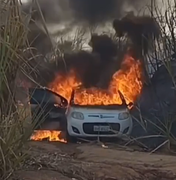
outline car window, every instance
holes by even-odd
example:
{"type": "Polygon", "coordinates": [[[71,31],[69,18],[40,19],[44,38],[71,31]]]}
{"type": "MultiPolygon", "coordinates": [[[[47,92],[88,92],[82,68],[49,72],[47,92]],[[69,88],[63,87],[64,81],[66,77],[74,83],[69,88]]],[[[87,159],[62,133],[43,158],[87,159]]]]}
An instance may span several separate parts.
{"type": "Polygon", "coordinates": [[[67,104],[65,101],[66,101],[66,99],[59,95],[47,89],[36,89],[30,88],[29,90],[30,100],[30,104],[39,104],[43,103],[46,104],[48,103],[53,104],[60,104],[64,102],[67,104]]]}

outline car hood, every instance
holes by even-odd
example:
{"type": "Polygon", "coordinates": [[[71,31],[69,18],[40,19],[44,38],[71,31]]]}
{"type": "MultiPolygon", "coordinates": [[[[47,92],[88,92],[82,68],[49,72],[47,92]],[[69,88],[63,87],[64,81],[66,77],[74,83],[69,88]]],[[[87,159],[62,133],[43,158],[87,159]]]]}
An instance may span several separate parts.
{"type": "Polygon", "coordinates": [[[102,115],[106,115],[109,116],[107,115],[117,114],[125,112],[129,112],[127,108],[112,108],[107,109],[99,107],[96,108],[94,107],[91,108],[91,107],[86,108],[88,107],[74,106],[70,106],[68,110],[71,112],[82,112],[84,114],[90,115],[90,117],[92,116],[96,116],[102,114],[102,115]]]}

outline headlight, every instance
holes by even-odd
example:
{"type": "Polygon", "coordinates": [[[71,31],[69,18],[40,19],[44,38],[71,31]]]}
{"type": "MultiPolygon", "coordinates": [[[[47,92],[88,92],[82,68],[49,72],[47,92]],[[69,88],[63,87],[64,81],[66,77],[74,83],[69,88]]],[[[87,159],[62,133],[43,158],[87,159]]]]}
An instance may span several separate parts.
{"type": "Polygon", "coordinates": [[[129,118],[129,113],[127,112],[122,112],[124,113],[120,113],[118,116],[118,119],[120,120],[124,120],[128,118],[129,118]]]}
{"type": "Polygon", "coordinates": [[[84,118],[84,117],[83,113],[77,112],[72,112],[71,116],[75,119],[83,120],[84,118]]]}

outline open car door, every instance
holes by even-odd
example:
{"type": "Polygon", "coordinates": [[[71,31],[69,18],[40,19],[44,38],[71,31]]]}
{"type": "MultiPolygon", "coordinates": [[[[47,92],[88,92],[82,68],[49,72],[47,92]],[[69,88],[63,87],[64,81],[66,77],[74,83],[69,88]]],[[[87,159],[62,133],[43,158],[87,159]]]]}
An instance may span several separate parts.
{"type": "Polygon", "coordinates": [[[66,117],[65,113],[67,109],[68,103],[68,102],[65,98],[58,94],[48,89],[44,88],[30,88],[29,91],[30,102],[31,108],[32,121],[36,123],[35,129],[50,130],[65,130],[66,126],[66,117]]]}

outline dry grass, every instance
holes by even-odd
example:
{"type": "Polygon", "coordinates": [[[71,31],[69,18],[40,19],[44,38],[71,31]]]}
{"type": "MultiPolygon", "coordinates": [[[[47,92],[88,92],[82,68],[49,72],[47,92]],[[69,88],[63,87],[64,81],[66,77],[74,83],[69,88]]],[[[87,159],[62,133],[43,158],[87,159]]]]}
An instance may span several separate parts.
{"type": "Polygon", "coordinates": [[[17,108],[14,98],[15,94],[16,86],[14,82],[18,70],[23,67],[24,64],[28,64],[24,57],[23,51],[27,46],[27,35],[28,31],[25,23],[24,22],[25,17],[21,13],[18,1],[14,0],[5,1],[2,0],[0,6],[1,7],[0,12],[1,16],[3,19],[1,26],[0,35],[0,65],[1,69],[0,90],[0,149],[0,179],[4,180],[9,178],[15,170],[21,167],[26,158],[26,153],[23,153],[23,149],[31,134],[34,127],[29,127],[25,129],[24,125],[25,121],[29,114],[29,110],[25,109],[17,108]]]}
{"type": "MultiPolygon", "coordinates": [[[[175,58],[171,63],[172,56],[176,51],[176,26],[175,22],[176,14],[176,1],[174,1],[172,5],[170,1],[164,3],[167,5],[167,9],[163,12],[156,4],[153,4],[152,9],[149,7],[152,12],[151,14],[153,14],[156,18],[160,25],[161,35],[160,39],[156,42],[155,47],[153,47],[153,52],[147,56],[149,63],[153,69],[154,70],[152,74],[154,74],[154,72],[158,70],[161,65],[164,65],[167,70],[173,84],[173,91],[175,88],[176,82],[175,71],[172,70],[172,62],[176,62],[175,58]]],[[[155,150],[167,144],[169,149],[171,144],[176,145],[176,136],[175,138],[171,131],[173,124],[176,120],[176,114],[171,116],[171,112],[168,112],[167,115],[163,116],[160,120],[154,115],[153,114],[153,119],[149,119],[145,117],[142,117],[142,114],[140,115],[141,119],[140,119],[142,126],[145,130],[145,126],[146,122],[147,122],[157,129],[158,135],[155,136],[167,138],[166,139],[166,141],[160,145],[155,150]],[[156,118],[158,122],[156,124],[156,118]]],[[[146,137],[141,137],[138,139],[144,139],[148,137],[146,137]]],[[[154,139],[155,135],[150,137],[154,139]]],[[[161,103],[158,107],[161,106],[162,108],[162,104],[161,103]]],[[[162,99],[158,99],[159,102],[162,99]]],[[[139,113],[141,112],[139,107],[139,113]]],[[[164,100],[163,98],[163,102],[164,104],[164,100]]],[[[160,112],[161,116],[162,112],[160,112]]]]}

